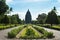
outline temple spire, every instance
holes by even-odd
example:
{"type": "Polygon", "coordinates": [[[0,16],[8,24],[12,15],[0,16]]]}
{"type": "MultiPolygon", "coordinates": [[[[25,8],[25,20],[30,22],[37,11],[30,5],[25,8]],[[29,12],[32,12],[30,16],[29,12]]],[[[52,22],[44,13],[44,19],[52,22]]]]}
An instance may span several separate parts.
{"type": "Polygon", "coordinates": [[[31,14],[29,10],[29,8],[25,16],[25,22],[26,24],[31,23],[31,14]]]}

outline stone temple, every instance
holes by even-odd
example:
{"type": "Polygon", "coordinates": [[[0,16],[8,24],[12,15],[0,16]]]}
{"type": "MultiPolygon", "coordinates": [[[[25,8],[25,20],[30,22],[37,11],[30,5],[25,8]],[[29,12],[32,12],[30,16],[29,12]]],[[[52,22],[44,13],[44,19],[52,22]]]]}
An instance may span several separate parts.
{"type": "Polygon", "coordinates": [[[29,10],[29,8],[25,16],[25,23],[27,24],[31,24],[32,18],[31,19],[31,14],[29,10]]]}

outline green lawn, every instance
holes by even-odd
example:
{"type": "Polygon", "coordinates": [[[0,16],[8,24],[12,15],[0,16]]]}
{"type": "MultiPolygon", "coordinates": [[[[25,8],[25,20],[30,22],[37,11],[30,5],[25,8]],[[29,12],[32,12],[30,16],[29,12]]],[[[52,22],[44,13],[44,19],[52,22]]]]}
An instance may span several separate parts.
{"type": "Polygon", "coordinates": [[[37,24],[38,26],[43,27],[49,28],[57,30],[60,30],[60,25],[53,25],[51,26],[50,24],[46,24],[42,25],[41,24],[37,24]]]}
{"type": "Polygon", "coordinates": [[[0,25],[0,30],[10,28],[16,26],[14,25],[0,25]]]}
{"type": "Polygon", "coordinates": [[[55,25],[51,27],[58,28],[60,29],[60,25],[55,25]]]}

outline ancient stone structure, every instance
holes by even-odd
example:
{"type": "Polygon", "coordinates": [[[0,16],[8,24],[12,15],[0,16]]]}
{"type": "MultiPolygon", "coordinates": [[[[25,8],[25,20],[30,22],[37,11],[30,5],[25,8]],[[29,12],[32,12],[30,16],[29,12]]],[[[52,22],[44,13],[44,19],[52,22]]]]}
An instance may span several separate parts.
{"type": "Polygon", "coordinates": [[[31,12],[30,14],[29,8],[25,16],[25,22],[26,24],[30,24],[32,19],[31,16],[31,12]]]}

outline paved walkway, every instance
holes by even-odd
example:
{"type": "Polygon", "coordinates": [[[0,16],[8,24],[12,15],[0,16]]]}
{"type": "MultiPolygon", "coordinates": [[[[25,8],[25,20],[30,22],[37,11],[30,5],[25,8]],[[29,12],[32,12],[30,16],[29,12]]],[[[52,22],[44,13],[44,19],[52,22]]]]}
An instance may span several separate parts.
{"type": "Polygon", "coordinates": [[[54,36],[55,36],[54,40],[60,40],[60,31],[52,29],[44,28],[43,26],[44,29],[50,32],[50,31],[53,32],[54,36]]]}
{"type": "MultiPolygon", "coordinates": [[[[0,30],[0,40],[5,40],[6,39],[7,40],[7,36],[8,32],[12,30],[14,28],[9,28],[11,29],[0,30]]],[[[15,28],[16,28],[16,27],[15,26],[15,28]]]]}

